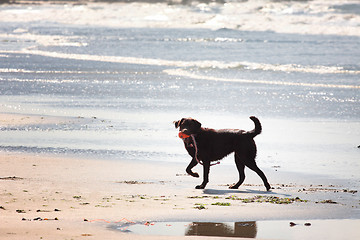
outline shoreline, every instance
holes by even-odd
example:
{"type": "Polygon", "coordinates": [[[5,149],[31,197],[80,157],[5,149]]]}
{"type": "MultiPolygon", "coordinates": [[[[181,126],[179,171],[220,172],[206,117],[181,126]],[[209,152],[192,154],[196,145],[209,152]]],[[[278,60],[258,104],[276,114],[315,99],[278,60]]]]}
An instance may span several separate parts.
{"type": "MultiPolygon", "coordinates": [[[[91,115],[83,116],[61,116],[41,114],[18,113],[2,112],[0,116],[0,128],[3,132],[3,144],[0,148],[0,151],[9,152],[19,152],[23,154],[38,154],[44,156],[63,156],[67,158],[91,159],[110,161],[118,161],[120,155],[125,154],[121,161],[128,161],[133,160],[147,164],[167,164],[176,163],[185,167],[189,160],[182,143],[179,139],[170,121],[165,123],[169,125],[165,132],[157,135],[151,128],[147,131],[137,130],[125,131],[127,135],[121,136],[122,132],[116,119],[109,119],[91,115]],[[137,147],[132,142],[136,139],[130,134],[135,134],[140,144],[147,147],[137,147]],[[88,138],[89,136],[99,140],[80,142],[81,138],[88,138]],[[150,155],[154,152],[163,155],[154,157],[150,155]],[[163,149],[158,147],[163,144],[167,145],[163,149]],[[103,144],[103,138],[110,143],[103,144]],[[143,156],[136,156],[139,150],[143,156]],[[130,144],[127,144],[126,138],[130,140],[130,144]],[[51,136],[46,132],[51,132],[53,136],[51,136]],[[150,138],[153,133],[155,139],[150,138]],[[144,161],[140,157],[146,157],[144,161]]],[[[359,121],[327,119],[310,119],[306,121],[300,118],[275,119],[277,118],[262,118],[263,124],[271,127],[266,129],[256,141],[259,149],[257,157],[257,162],[261,168],[267,167],[272,171],[287,172],[291,174],[308,176],[312,179],[319,177],[333,179],[359,181],[358,171],[359,167],[357,156],[359,150],[357,146],[357,129],[359,121]],[[307,160],[303,163],[304,159],[313,159],[311,163],[307,160]],[[293,129],[304,129],[304,131],[298,131],[293,129]],[[311,135],[312,139],[307,138],[311,135]],[[338,136],[335,140],[334,136],[338,136]]],[[[232,172],[234,164],[232,155],[221,160],[221,166],[226,165],[232,172]]],[[[243,129],[252,129],[246,116],[244,122],[243,129]]],[[[206,122],[206,126],[223,127],[213,122],[206,122]]],[[[234,122],[228,126],[237,126],[239,122],[234,122]]],[[[202,116],[204,120],[210,116],[202,116]]]]}
{"type": "MultiPolygon", "coordinates": [[[[0,227],[1,239],[17,239],[21,238],[36,239],[40,236],[55,239],[80,238],[84,236],[91,236],[95,238],[131,238],[133,235],[119,231],[109,231],[109,224],[124,219],[137,223],[150,222],[216,222],[269,221],[295,221],[337,219],[360,219],[359,208],[359,192],[347,181],[327,180],[323,178],[311,179],[298,175],[290,175],[265,168],[273,188],[271,192],[266,192],[257,176],[249,173],[245,182],[238,190],[227,189],[226,185],[234,177],[225,175],[231,165],[213,168],[208,188],[203,190],[193,189],[199,180],[183,174],[186,164],[170,163],[166,165],[153,163],[78,159],[61,156],[56,157],[0,152],[1,211],[0,220],[5,224],[0,227]]],[[[135,235],[141,239],[159,238],[158,236],[144,235],[135,235]]],[[[184,236],[175,236],[176,240],[184,236]]]]}

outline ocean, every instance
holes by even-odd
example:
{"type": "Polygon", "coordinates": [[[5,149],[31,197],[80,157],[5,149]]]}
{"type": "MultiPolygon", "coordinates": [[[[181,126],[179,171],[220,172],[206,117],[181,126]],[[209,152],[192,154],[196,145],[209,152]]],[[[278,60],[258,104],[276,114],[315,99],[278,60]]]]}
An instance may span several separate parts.
{"type": "MultiPolygon", "coordinates": [[[[360,92],[360,1],[274,1],[260,0],[256,1],[194,2],[56,2],[0,4],[0,113],[17,114],[60,119],[54,123],[1,126],[0,151],[107,159],[121,161],[183,162],[185,167],[190,160],[172,122],[190,116],[199,120],[204,127],[253,129],[253,124],[248,116],[256,115],[263,125],[263,133],[256,137],[258,152],[257,162],[260,167],[305,173],[328,174],[335,177],[359,179],[360,163],[360,92]]],[[[223,164],[234,164],[232,156],[222,160],[223,164]]]]}

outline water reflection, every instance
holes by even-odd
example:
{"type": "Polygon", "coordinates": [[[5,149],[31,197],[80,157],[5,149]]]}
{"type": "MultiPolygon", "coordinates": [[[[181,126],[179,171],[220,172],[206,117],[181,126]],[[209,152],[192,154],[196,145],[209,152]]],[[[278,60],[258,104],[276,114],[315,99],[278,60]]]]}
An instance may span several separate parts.
{"type": "Polygon", "coordinates": [[[307,220],[305,221],[297,220],[295,226],[290,226],[290,220],[253,221],[237,222],[223,222],[219,223],[213,222],[139,222],[135,223],[130,221],[117,222],[108,226],[110,229],[136,235],[159,236],[194,236],[213,237],[246,238],[273,239],[292,239],[296,240],[309,239],[325,239],[329,240],[348,239],[359,239],[360,233],[359,227],[360,223],[360,219],[333,219],[331,220],[307,220]]]}
{"type": "Polygon", "coordinates": [[[255,221],[251,221],[249,222],[222,223],[200,222],[195,222],[189,225],[185,233],[186,236],[207,236],[230,237],[254,238],[255,238],[257,234],[257,227],[255,221]]]}
{"type": "Polygon", "coordinates": [[[227,237],[256,238],[257,234],[257,225],[255,221],[249,221],[245,222],[225,222],[221,223],[209,222],[156,222],[134,223],[130,222],[120,223],[110,226],[110,228],[123,232],[136,234],[141,235],[183,236],[200,236],[227,237]]]}

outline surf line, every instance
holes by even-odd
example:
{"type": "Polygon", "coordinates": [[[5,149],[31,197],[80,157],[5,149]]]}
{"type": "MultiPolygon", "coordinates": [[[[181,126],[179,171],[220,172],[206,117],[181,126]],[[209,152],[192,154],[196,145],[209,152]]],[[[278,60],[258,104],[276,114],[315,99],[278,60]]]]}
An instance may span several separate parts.
{"type": "Polygon", "coordinates": [[[116,56],[89,55],[91,54],[74,54],[55,52],[36,50],[24,49],[20,51],[4,51],[0,50],[0,53],[30,54],[40,56],[57,58],[78,60],[91,61],[107,62],[118,63],[132,64],[145,65],[162,66],[173,67],[191,67],[210,68],[214,67],[219,68],[227,68],[236,67],[241,63],[227,63],[219,61],[207,60],[209,61],[182,61],[147,58],[116,56]]]}
{"type": "Polygon", "coordinates": [[[188,67],[209,68],[228,69],[237,68],[241,68],[253,70],[256,69],[266,71],[296,72],[304,72],[320,74],[324,74],[328,73],[333,74],[360,74],[360,71],[352,70],[347,70],[340,67],[330,66],[304,66],[293,64],[275,64],[257,63],[242,61],[244,62],[226,62],[213,60],[195,61],[184,61],[160,59],[144,58],[135,57],[113,56],[108,56],[84,54],[73,54],[29,49],[28,49],[24,49],[19,51],[0,51],[0,53],[30,54],[48,57],[78,60],[108,62],[118,63],[135,64],[145,65],[162,66],[184,68],[188,67]]]}
{"type": "Polygon", "coordinates": [[[360,89],[360,86],[354,85],[344,85],[330,84],[312,83],[294,82],[272,81],[257,80],[239,79],[232,79],[201,75],[195,74],[184,70],[178,69],[169,69],[163,71],[169,75],[187,77],[194,79],[213,81],[224,82],[233,82],[242,83],[257,84],[278,85],[294,86],[309,87],[313,87],[334,88],[357,89],[360,89]]]}

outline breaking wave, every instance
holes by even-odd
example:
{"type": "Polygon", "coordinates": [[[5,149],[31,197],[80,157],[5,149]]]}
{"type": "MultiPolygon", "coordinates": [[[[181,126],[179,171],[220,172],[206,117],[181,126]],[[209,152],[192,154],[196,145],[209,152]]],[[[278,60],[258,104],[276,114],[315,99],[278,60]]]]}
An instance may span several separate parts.
{"type": "MultiPolygon", "coordinates": [[[[193,68],[202,69],[230,69],[253,70],[280,72],[294,72],[320,74],[340,74],[359,75],[360,71],[348,69],[338,66],[323,66],[319,65],[311,66],[305,66],[297,64],[279,64],[257,63],[244,61],[236,62],[230,62],[206,60],[200,61],[190,61],[170,60],[150,58],[115,56],[105,56],[85,54],[74,54],[35,50],[22,50],[20,51],[2,51],[1,54],[29,54],[57,58],[77,60],[115,63],[160,66],[166,68],[170,67],[173,69],[165,69],[164,73],[171,75],[211,81],[220,81],[259,84],[284,85],[294,86],[313,87],[338,88],[347,88],[360,89],[359,85],[336,84],[318,83],[299,82],[260,80],[240,79],[223,78],[223,77],[201,75],[188,70],[193,68]]],[[[62,71],[58,70],[54,71],[50,70],[33,70],[9,68],[0,68],[0,73],[24,73],[45,74],[49,73],[54,74],[100,74],[104,73],[109,74],[117,74],[120,72],[114,71],[62,71]]],[[[68,79],[55,80],[50,80],[55,83],[79,81],[81,80],[68,79]]],[[[42,79],[15,79],[12,81],[51,81],[42,79]]]]}
{"type": "Polygon", "coordinates": [[[358,28],[360,20],[359,2],[338,0],[328,1],[317,0],[309,1],[269,1],[265,0],[251,1],[240,1],[235,0],[227,1],[186,1],[176,0],[162,1],[132,1],[106,3],[102,2],[80,2],[65,4],[42,4],[26,7],[3,6],[0,12],[0,19],[6,19],[17,22],[45,22],[67,24],[91,25],[126,28],[132,27],[143,28],[151,27],[164,28],[200,28],[217,29],[226,28],[247,31],[270,31],[286,33],[311,34],[327,34],[360,36],[360,32],[358,28]],[[175,3],[186,3],[181,5],[175,3]]]}
{"type": "MultiPolygon", "coordinates": [[[[93,61],[117,63],[132,64],[148,65],[168,67],[177,67],[182,68],[186,67],[209,68],[227,69],[238,68],[253,70],[255,70],[289,72],[298,72],[322,74],[360,74],[360,70],[352,70],[337,66],[304,66],[297,64],[277,64],[257,63],[244,61],[236,62],[230,62],[206,60],[202,61],[182,61],[158,59],[133,57],[113,56],[106,56],[83,54],[72,54],[55,52],[36,50],[24,50],[20,51],[1,51],[2,54],[9,53],[38,55],[48,57],[78,60],[93,61]]],[[[78,71],[52,71],[34,70],[2,68],[0,72],[7,73],[23,72],[26,73],[62,73],[79,74],[88,73],[90,72],[78,71]]],[[[95,71],[91,73],[117,73],[115,72],[101,72],[95,71]]]]}
{"type": "Polygon", "coordinates": [[[260,80],[238,79],[223,78],[219,77],[210,76],[206,76],[179,69],[169,69],[171,70],[166,70],[164,71],[170,75],[172,75],[186,77],[194,79],[207,80],[211,81],[234,82],[240,83],[257,84],[280,85],[292,86],[311,87],[334,88],[360,89],[360,86],[356,85],[331,84],[316,83],[296,82],[276,81],[260,80]]]}

